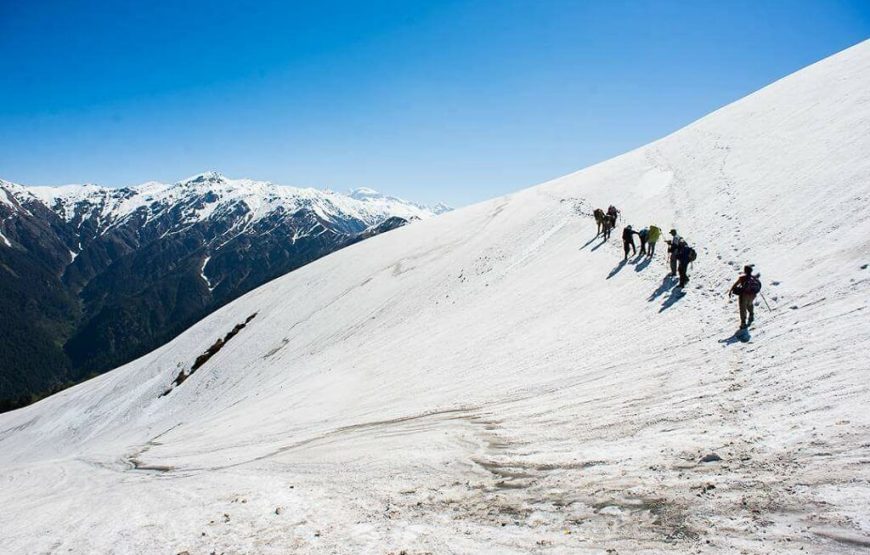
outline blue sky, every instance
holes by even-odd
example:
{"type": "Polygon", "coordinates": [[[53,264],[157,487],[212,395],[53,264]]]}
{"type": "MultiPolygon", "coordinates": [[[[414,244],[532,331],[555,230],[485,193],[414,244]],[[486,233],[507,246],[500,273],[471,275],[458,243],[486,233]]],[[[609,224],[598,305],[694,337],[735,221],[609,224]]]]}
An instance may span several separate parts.
{"type": "Polygon", "coordinates": [[[295,2],[161,1],[0,1],[0,177],[27,184],[95,183],[124,186],[150,180],[173,181],[207,170],[287,184],[344,190],[362,185],[423,202],[445,201],[457,206],[516,190],[581,168],[654,140],[787,74],[870,37],[869,1],[559,1],[555,0],[295,2]]]}

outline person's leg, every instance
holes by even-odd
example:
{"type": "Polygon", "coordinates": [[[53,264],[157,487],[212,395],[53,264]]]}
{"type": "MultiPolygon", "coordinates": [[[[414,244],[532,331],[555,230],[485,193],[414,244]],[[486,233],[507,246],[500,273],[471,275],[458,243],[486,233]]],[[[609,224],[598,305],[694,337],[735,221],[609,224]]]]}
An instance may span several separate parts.
{"type": "Polygon", "coordinates": [[[649,258],[653,257],[655,249],[656,243],[654,242],[650,242],[652,243],[648,243],[648,247],[647,254],[649,258]]]}
{"type": "Polygon", "coordinates": [[[748,315],[747,326],[752,324],[754,320],[754,300],[756,296],[752,295],[747,297],[747,309],[748,315]]]}
{"type": "Polygon", "coordinates": [[[624,250],[624,259],[627,259],[629,255],[629,243],[626,241],[623,242],[624,250]]]}
{"type": "Polygon", "coordinates": [[[739,295],[738,298],[739,309],[740,321],[740,325],[741,329],[746,327],[747,305],[747,301],[746,303],[747,296],[743,295],[739,295]]]}
{"type": "Polygon", "coordinates": [[[676,256],[672,253],[670,253],[670,270],[671,270],[670,274],[671,276],[675,276],[677,272],[677,261],[676,256]]]}

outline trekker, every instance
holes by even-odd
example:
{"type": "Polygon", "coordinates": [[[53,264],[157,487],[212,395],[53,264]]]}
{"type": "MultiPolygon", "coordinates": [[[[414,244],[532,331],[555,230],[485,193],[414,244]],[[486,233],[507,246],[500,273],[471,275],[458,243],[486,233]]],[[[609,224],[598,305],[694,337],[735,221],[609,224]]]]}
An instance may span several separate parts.
{"type": "Polygon", "coordinates": [[[676,257],[678,265],[679,281],[679,287],[683,289],[690,279],[687,273],[689,263],[693,261],[694,250],[681,238],[680,239],[676,257]]]}
{"type": "Polygon", "coordinates": [[[665,242],[669,244],[668,251],[670,254],[670,276],[676,276],[677,272],[677,257],[680,243],[682,242],[682,238],[677,233],[676,229],[671,229],[669,233],[673,237],[665,242]]]}
{"type": "Polygon", "coordinates": [[[622,237],[625,255],[624,260],[627,260],[629,255],[629,251],[631,248],[632,255],[636,255],[636,249],[633,238],[633,235],[637,233],[633,230],[631,225],[627,225],[623,230],[622,237]]]}
{"type": "Polygon", "coordinates": [[[612,217],[614,226],[615,228],[615,224],[618,219],[620,212],[615,206],[611,205],[610,205],[607,211],[607,215],[612,217]]]}
{"type": "Polygon", "coordinates": [[[605,213],[601,208],[596,208],[593,213],[597,226],[597,231],[596,238],[602,233],[604,225],[605,213]]]}
{"type": "Polygon", "coordinates": [[[746,265],[743,269],[743,273],[732,286],[729,292],[729,299],[734,294],[738,295],[739,314],[741,322],[740,327],[741,330],[746,329],[751,326],[754,320],[754,301],[756,296],[761,290],[760,274],[752,275],[754,265],[746,265]]]}
{"type": "Polygon", "coordinates": [[[645,227],[638,232],[637,232],[640,242],[640,252],[643,256],[647,254],[647,245],[649,234],[649,229],[645,227]]]}
{"type": "Polygon", "coordinates": [[[654,255],[656,244],[661,236],[661,229],[654,225],[650,225],[648,233],[648,245],[647,254],[651,259],[654,255]]]}
{"type": "Polygon", "coordinates": [[[615,226],[615,220],[613,216],[609,215],[605,215],[604,224],[604,241],[609,240],[612,230],[615,226]]]}

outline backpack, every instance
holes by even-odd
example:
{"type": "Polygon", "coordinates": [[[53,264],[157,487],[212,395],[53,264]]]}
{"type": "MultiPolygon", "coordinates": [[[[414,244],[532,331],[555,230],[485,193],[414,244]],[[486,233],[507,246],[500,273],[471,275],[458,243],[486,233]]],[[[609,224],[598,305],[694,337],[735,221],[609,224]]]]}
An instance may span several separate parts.
{"type": "Polygon", "coordinates": [[[695,261],[697,257],[697,254],[694,248],[688,246],[684,246],[687,250],[687,259],[690,263],[695,261]]]}
{"type": "Polygon", "coordinates": [[[762,290],[762,285],[760,281],[759,276],[754,276],[748,275],[744,281],[742,291],[746,293],[753,294],[757,294],[762,290]]]}

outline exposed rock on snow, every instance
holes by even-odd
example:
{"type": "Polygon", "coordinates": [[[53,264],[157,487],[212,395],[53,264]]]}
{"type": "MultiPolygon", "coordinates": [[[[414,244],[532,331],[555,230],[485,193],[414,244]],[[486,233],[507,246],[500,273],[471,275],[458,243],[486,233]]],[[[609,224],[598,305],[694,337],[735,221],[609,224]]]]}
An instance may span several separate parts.
{"type": "Polygon", "coordinates": [[[196,358],[189,370],[182,369],[173,381],[169,388],[159,396],[162,397],[171,393],[174,388],[182,384],[188,378],[192,375],[215,355],[226,346],[226,344],[252,321],[258,313],[254,313],[246,318],[244,322],[240,323],[235,326],[221,338],[220,338],[203,353],[196,358]]]}

